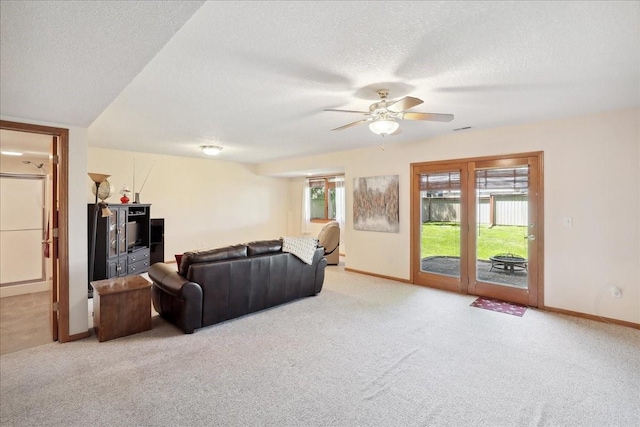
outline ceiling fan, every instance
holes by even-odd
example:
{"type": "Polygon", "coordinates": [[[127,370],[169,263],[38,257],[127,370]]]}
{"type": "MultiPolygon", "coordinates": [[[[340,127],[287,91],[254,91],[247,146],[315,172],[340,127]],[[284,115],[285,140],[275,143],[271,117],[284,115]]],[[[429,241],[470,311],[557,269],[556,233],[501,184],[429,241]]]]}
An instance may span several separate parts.
{"type": "Polygon", "coordinates": [[[370,116],[369,118],[363,119],[331,130],[334,131],[341,130],[364,123],[369,123],[369,127],[372,132],[383,136],[394,133],[400,127],[396,119],[448,122],[454,120],[454,115],[450,114],[428,113],[410,112],[404,111],[423,103],[421,99],[407,96],[396,101],[388,101],[389,90],[385,89],[377,90],[377,92],[381,100],[370,105],[368,112],[364,111],[333,109],[324,109],[327,111],[357,113],[370,116]]]}

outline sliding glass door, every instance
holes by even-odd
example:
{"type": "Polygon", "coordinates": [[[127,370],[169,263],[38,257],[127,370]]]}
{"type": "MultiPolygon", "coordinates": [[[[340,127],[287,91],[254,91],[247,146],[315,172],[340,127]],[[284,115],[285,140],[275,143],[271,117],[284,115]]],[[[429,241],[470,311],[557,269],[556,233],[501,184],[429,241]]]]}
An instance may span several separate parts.
{"type": "Polygon", "coordinates": [[[460,290],[460,280],[467,267],[462,262],[462,240],[461,225],[467,216],[461,206],[461,187],[462,165],[455,164],[418,167],[414,172],[414,186],[417,192],[416,221],[418,229],[414,252],[419,253],[419,259],[416,264],[416,279],[418,283],[455,291],[460,290]]]}
{"type": "Polygon", "coordinates": [[[529,154],[412,165],[412,283],[489,297],[535,306],[542,300],[538,291],[542,234],[542,183],[540,167],[542,153],[529,154]]]}
{"type": "Polygon", "coordinates": [[[470,221],[469,252],[468,268],[470,277],[468,291],[471,293],[529,305],[536,305],[537,297],[537,282],[538,208],[536,201],[538,192],[537,165],[537,157],[515,158],[473,162],[468,163],[469,183],[469,201],[468,205],[470,221]]]}

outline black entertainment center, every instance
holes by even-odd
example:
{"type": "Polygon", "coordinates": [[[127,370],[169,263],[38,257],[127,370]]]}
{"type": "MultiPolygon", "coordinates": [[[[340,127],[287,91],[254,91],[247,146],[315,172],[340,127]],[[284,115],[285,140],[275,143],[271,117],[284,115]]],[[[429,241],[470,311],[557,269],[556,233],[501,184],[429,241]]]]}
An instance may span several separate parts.
{"type": "Polygon", "coordinates": [[[164,262],[164,218],[151,218],[150,223],[150,266],[158,262],[164,262]]]}
{"type": "MultiPolygon", "coordinates": [[[[108,204],[109,210],[114,214],[106,217],[98,216],[96,228],[95,263],[94,261],[93,277],[89,277],[89,282],[126,276],[146,272],[150,265],[150,248],[151,244],[150,233],[150,204],[108,204]]],[[[95,210],[95,204],[88,204],[88,230],[89,254],[92,250],[89,237],[93,235],[93,218],[95,210]]],[[[88,270],[91,272],[91,265],[88,270]]]]}

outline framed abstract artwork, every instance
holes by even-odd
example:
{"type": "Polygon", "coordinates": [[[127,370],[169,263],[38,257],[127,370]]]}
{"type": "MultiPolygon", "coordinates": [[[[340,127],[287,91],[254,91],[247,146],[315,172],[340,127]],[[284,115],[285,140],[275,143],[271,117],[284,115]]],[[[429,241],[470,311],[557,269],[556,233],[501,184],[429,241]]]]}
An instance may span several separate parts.
{"type": "Polygon", "coordinates": [[[353,213],[354,229],[359,230],[386,232],[399,232],[399,175],[354,178],[353,187],[353,213]]]}

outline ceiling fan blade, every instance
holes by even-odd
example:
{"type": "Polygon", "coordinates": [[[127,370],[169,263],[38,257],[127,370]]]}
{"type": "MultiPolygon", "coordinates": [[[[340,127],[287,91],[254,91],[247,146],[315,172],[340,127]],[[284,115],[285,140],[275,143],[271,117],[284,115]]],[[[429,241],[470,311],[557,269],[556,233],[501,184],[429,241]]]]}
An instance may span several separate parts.
{"type": "Polygon", "coordinates": [[[451,122],[454,118],[454,114],[425,113],[403,112],[398,116],[402,119],[411,120],[435,121],[446,122],[451,122]]]}
{"type": "Polygon", "coordinates": [[[366,114],[368,115],[372,113],[370,112],[350,110],[332,109],[324,109],[324,111],[343,112],[355,113],[366,114]]]}
{"type": "Polygon", "coordinates": [[[354,122],[348,124],[334,129],[331,130],[333,131],[341,130],[354,126],[371,121],[373,119],[364,119],[362,120],[361,120],[354,122]]]}
{"type": "Polygon", "coordinates": [[[424,102],[420,99],[416,98],[407,96],[391,104],[387,105],[387,110],[394,112],[401,112],[408,109],[416,106],[424,102]]]}

